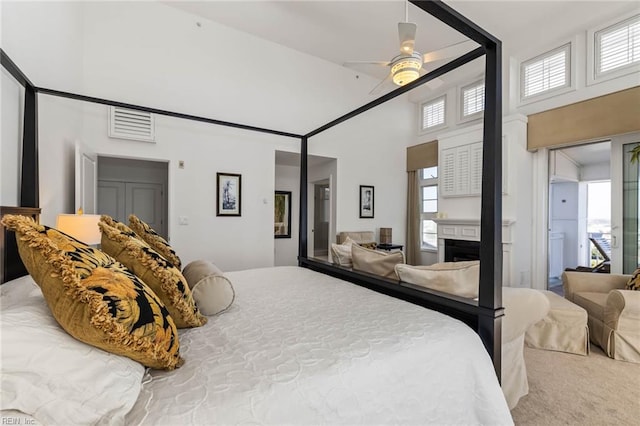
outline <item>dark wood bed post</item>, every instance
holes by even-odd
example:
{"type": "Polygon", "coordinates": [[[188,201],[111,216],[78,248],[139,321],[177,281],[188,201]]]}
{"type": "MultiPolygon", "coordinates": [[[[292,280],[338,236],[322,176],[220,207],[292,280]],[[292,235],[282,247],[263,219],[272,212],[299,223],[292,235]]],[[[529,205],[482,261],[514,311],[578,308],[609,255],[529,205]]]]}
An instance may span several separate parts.
{"type": "Polygon", "coordinates": [[[496,310],[502,307],[502,145],[502,109],[501,44],[498,40],[497,43],[486,46],[485,98],[483,158],[483,171],[481,201],[480,281],[479,290],[479,305],[493,311],[495,316],[480,315],[478,319],[478,332],[494,362],[494,367],[500,380],[501,374],[501,313],[496,310]]]}
{"type": "Polygon", "coordinates": [[[33,85],[28,84],[25,88],[24,125],[23,131],[22,154],[21,179],[20,186],[20,206],[38,208],[39,204],[38,141],[38,131],[37,127],[38,113],[37,92],[33,85]]]}
{"type": "Polygon", "coordinates": [[[300,152],[300,186],[299,225],[299,239],[298,262],[301,267],[300,258],[306,258],[308,254],[307,250],[308,220],[308,214],[307,210],[308,206],[308,185],[307,181],[308,159],[308,138],[304,135],[301,139],[300,152]]]}

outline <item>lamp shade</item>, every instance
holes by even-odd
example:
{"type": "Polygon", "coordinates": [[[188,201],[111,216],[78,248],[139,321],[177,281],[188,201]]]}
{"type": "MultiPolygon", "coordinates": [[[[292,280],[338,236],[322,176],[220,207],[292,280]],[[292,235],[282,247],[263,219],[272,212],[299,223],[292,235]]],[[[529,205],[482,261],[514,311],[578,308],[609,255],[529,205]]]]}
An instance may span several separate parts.
{"type": "Polygon", "coordinates": [[[400,55],[392,60],[391,67],[391,73],[393,82],[398,86],[402,86],[415,80],[420,76],[419,72],[422,66],[422,58],[418,52],[415,52],[410,55],[400,55]]]}
{"type": "Polygon", "coordinates": [[[392,244],[392,228],[380,228],[380,243],[383,244],[392,244]]]}
{"type": "Polygon", "coordinates": [[[101,234],[98,225],[100,219],[100,215],[82,214],[61,214],[57,216],[56,229],[67,234],[88,245],[96,245],[101,243],[101,234]]]}

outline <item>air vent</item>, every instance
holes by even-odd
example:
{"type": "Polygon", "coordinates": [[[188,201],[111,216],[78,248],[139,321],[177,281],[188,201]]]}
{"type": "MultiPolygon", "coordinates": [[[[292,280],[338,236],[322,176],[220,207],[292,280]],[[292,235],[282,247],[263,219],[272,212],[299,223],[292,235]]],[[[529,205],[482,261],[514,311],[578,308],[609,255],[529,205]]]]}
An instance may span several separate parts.
{"type": "Polygon", "coordinates": [[[134,140],[155,143],[154,117],[152,113],[116,107],[110,107],[109,122],[109,137],[116,138],[134,140]]]}

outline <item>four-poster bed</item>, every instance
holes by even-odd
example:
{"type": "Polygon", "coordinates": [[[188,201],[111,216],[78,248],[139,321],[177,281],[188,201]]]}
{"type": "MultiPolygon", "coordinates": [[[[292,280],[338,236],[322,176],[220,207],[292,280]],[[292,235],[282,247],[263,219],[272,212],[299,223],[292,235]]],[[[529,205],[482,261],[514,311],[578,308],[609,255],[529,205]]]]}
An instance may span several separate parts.
{"type": "MultiPolygon", "coordinates": [[[[502,271],[501,228],[501,136],[502,132],[501,75],[501,42],[442,2],[411,1],[416,6],[478,43],[480,47],[424,75],[417,80],[375,100],[306,134],[301,135],[135,105],[59,91],[35,86],[20,70],[2,50],[2,65],[25,89],[25,104],[20,203],[22,207],[38,208],[38,184],[37,95],[40,93],[83,101],[135,109],[173,117],[277,135],[300,140],[300,223],[298,257],[299,266],[326,275],[356,284],[386,295],[447,314],[464,322],[477,332],[492,360],[495,373],[500,376],[501,367],[502,271]],[[444,296],[435,292],[429,292],[408,284],[393,282],[374,276],[347,270],[309,257],[307,251],[307,160],[309,139],[333,127],[484,55],[486,59],[483,158],[481,235],[479,300],[476,301],[444,296]]],[[[495,420],[505,422],[502,411],[495,420]]],[[[308,280],[315,280],[316,275],[308,275],[308,280]]],[[[498,402],[499,411],[503,409],[498,402]]]]}

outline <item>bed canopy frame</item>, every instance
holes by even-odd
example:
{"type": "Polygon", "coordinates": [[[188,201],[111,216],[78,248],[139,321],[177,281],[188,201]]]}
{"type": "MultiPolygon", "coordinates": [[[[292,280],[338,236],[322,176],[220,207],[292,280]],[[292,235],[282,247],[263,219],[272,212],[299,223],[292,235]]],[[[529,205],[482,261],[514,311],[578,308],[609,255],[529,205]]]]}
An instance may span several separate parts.
{"type": "Polygon", "coordinates": [[[408,1],[480,45],[475,49],[422,76],[413,82],[398,88],[304,135],[263,128],[92,97],[35,86],[1,48],[1,64],[25,89],[25,95],[20,192],[20,207],[39,208],[38,143],[38,93],[83,101],[144,111],[162,115],[293,138],[300,140],[300,219],[298,261],[300,266],[337,277],[382,293],[442,312],[463,321],[476,330],[493,361],[495,371],[499,379],[501,370],[501,318],[504,314],[502,303],[502,237],[501,233],[502,211],[502,149],[501,145],[502,125],[502,106],[501,41],[441,1],[408,1]],[[307,248],[307,175],[308,139],[318,134],[447,73],[483,55],[485,56],[485,99],[482,168],[480,264],[479,298],[475,301],[435,292],[367,274],[356,272],[308,257],[307,248]]]}

